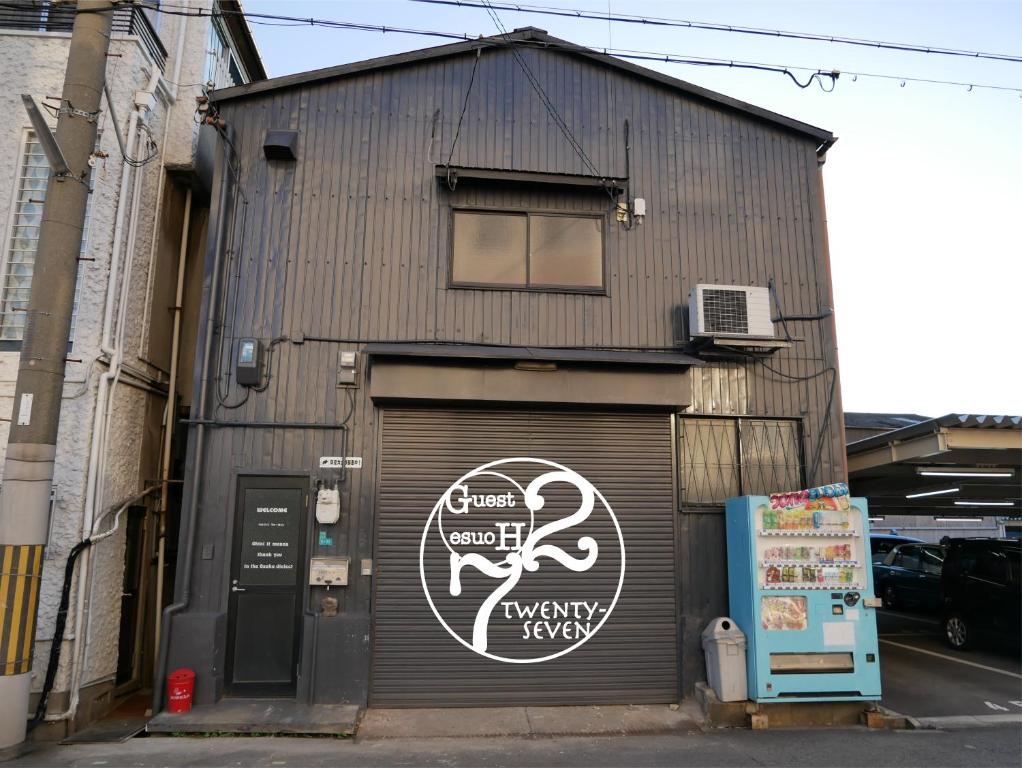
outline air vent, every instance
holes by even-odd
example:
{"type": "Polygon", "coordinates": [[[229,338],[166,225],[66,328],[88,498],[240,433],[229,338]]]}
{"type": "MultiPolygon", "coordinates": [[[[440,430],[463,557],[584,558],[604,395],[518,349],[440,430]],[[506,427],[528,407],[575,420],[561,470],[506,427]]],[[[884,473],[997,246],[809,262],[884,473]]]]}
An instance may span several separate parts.
{"type": "Polygon", "coordinates": [[[297,159],[297,152],[298,134],[297,130],[277,129],[268,129],[266,133],[263,147],[266,160],[281,160],[292,161],[297,159]]]}
{"type": "Polygon", "coordinates": [[[767,288],[746,286],[722,285],[698,285],[692,289],[689,308],[691,336],[723,337],[774,338],[774,332],[770,314],[769,292],[767,288]]]}

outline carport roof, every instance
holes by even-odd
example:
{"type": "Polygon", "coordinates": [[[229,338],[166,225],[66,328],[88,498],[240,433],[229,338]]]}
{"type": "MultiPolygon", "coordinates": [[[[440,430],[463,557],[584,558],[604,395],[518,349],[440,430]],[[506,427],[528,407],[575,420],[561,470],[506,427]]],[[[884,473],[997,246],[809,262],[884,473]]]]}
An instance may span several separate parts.
{"type": "Polygon", "coordinates": [[[915,414],[904,414],[857,412],[844,412],[845,427],[856,429],[881,429],[892,430],[926,421],[931,417],[915,414]]]}
{"type": "Polygon", "coordinates": [[[879,446],[903,442],[908,439],[937,432],[947,428],[994,429],[1022,431],[1022,416],[965,414],[949,414],[944,416],[930,419],[851,443],[846,447],[849,456],[863,453],[879,446]]]}
{"type": "Polygon", "coordinates": [[[1018,514],[1020,499],[1020,475],[1022,471],[1022,417],[973,414],[948,414],[854,442],[847,446],[850,484],[854,494],[870,497],[871,510],[902,514],[938,514],[942,513],[1011,515],[1018,514]],[[986,506],[970,502],[1011,502],[1004,506],[986,506]]]}

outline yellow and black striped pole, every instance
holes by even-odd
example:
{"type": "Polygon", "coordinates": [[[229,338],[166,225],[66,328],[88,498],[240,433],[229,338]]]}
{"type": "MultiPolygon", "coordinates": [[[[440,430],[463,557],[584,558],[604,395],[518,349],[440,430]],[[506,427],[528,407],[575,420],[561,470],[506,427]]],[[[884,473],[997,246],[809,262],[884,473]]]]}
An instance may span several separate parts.
{"type": "Polygon", "coordinates": [[[27,674],[31,667],[41,574],[43,545],[8,545],[0,547],[0,619],[0,674],[5,676],[27,674]]]}

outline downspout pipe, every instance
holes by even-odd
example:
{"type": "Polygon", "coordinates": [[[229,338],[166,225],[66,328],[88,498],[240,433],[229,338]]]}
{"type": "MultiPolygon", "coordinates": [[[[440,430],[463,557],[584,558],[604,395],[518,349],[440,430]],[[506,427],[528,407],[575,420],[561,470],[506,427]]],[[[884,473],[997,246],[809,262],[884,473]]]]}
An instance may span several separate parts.
{"type": "MultiPolygon", "coordinates": [[[[832,308],[828,313],[823,313],[833,344],[833,352],[832,365],[834,369],[834,401],[831,406],[836,418],[836,430],[839,443],[839,458],[840,480],[848,481],[848,467],[847,442],[842,397],[838,348],[838,340],[835,314],[832,308]]],[[[820,199],[822,250],[826,297],[828,309],[834,307],[833,277],[831,260],[823,168],[826,157],[825,152],[837,139],[833,139],[822,152],[817,152],[817,181],[820,199]]]]}
{"type": "MultiPolygon", "coordinates": [[[[184,546],[180,556],[179,581],[180,588],[178,600],[164,609],[160,646],[153,683],[153,713],[159,713],[162,708],[164,687],[173,617],[189,605],[191,598],[191,585],[199,498],[201,486],[206,426],[200,421],[195,427],[192,472],[183,510],[182,535],[184,546]]],[[[228,151],[221,142],[222,161],[220,175],[220,187],[216,210],[218,221],[214,238],[209,290],[204,292],[208,298],[205,309],[206,313],[197,404],[193,409],[193,417],[205,420],[207,412],[207,398],[210,385],[210,372],[218,295],[227,216],[226,211],[230,178],[228,151]]]]}
{"type": "MultiPolygon", "coordinates": [[[[175,299],[170,361],[169,388],[167,399],[161,478],[161,492],[157,526],[158,544],[155,603],[158,617],[163,603],[166,525],[166,517],[168,512],[174,428],[177,422],[176,404],[183,302],[193,192],[190,186],[186,193],[181,234],[175,299]]],[[[154,628],[154,648],[159,654],[162,624],[158,619],[154,628]]]]}
{"type": "MultiPolygon", "coordinates": [[[[125,218],[129,207],[132,211],[127,234],[127,253],[133,253],[139,205],[141,181],[139,171],[128,159],[135,160],[140,119],[145,106],[138,98],[130,113],[125,158],[118,198],[100,346],[101,353],[109,357],[110,365],[99,381],[90,450],[82,529],[83,542],[96,523],[96,509],[102,502],[104,483],[106,440],[109,433],[113,392],[120,377],[123,358],[123,341],[120,337],[123,330],[128,288],[132,264],[127,262],[126,272],[121,262],[125,248],[125,218]],[[114,311],[118,282],[120,282],[120,305],[115,329],[114,311]],[[126,199],[131,186],[131,203],[126,199]]],[[[82,649],[87,631],[85,624],[85,607],[91,582],[91,556],[86,547],[81,553],[81,564],[78,575],[69,703],[66,711],[46,717],[47,721],[69,719],[75,716],[79,699],[79,688],[84,661],[82,649]]],[[[153,93],[159,84],[160,72],[154,67],[144,93],[153,93]]]]}
{"type": "MultiPolygon", "coordinates": [[[[174,57],[173,79],[169,83],[162,77],[160,81],[169,102],[166,120],[166,124],[170,127],[174,118],[178,97],[184,48],[188,26],[188,16],[177,16],[179,22],[176,51],[174,57]]],[[[160,147],[160,170],[156,203],[153,210],[153,231],[158,233],[164,204],[164,195],[166,184],[166,147],[168,142],[165,138],[160,147]]],[[[150,280],[152,279],[159,237],[152,237],[149,260],[150,280]]],[[[146,351],[144,345],[147,338],[142,333],[139,340],[139,356],[144,358],[146,351]]],[[[158,617],[155,624],[159,626],[158,617]]]]}
{"type": "MultiPolygon", "coordinates": [[[[87,539],[93,525],[94,512],[97,504],[97,486],[102,463],[103,437],[110,384],[117,372],[112,364],[99,378],[89,457],[89,465],[81,530],[83,542],[87,539]]],[[[131,165],[125,162],[122,172],[116,215],[101,342],[100,347],[101,353],[113,357],[114,351],[112,347],[114,298],[120,266],[125,215],[129,207],[128,192],[132,180],[138,171],[131,165]]],[[[77,588],[75,630],[72,651],[72,680],[75,674],[75,664],[83,630],[81,623],[84,611],[88,557],[87,552],[80,568],[77,588]]],[[[131,159],[134,155],[138,129],[138,110],[132,110],[129,119],[126,156],[131,159]]],[[[67,710],[55,715],[47,716],[47,720],[63,720],[73,715],[70,705],[67,710]]],[[[82,547],[76,557],[88,548],[82,547]]]]}

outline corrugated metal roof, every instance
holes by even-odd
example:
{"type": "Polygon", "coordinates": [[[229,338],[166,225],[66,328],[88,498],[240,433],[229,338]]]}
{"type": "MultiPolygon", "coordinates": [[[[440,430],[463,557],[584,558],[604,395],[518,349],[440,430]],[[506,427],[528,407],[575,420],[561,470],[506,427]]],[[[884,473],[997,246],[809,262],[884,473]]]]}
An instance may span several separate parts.
{"type": "Polygon", "coordinates": [[[930,417],[914,414],[871,413],[866,412],[845,412],[844,419],[846,428],[863,429],[897,429],[928,420],[930,417]]]}
{"type": "Polygon", "coordinates": [[[943,428],[968,428],[1022,430],[1022,416],[969,414],[950,414],[940,417],[934,418],[848,444],[847,451],[850,456],[881,446],[935,432],[943,428]]]}
{"type": "Polygon", "coordinates": [[[526,360],[558,362],[599,363],[687,367],[702,365],[702,360],[680,353],[637,350],[616,350],[553,348],[525,346],[399,343],[373,343],[366,346],[368,355],[398,357],[440,357],[454,359],[526,360]]]}
{"type": "Polygon", "coordinates": [[[998,429],[1011,429],[1018,430],[1022,429],[1022,416],[963,414],[951,414],[936,419],[941,426],[998,429]]]}
{"type": "Polygon", "coordinates": [[[462,54],[484,48],[506,48],[511,44],[539,47],[582,57],[599,64],[621,70],[640,78],[653,81],[702,100],[710,102],[810,137],[821,143],[818,152],[824,152],[837,140],[831,132],[661,73],[568,41],[551,36],[541,29],[526,27],[506,35],[498,35],[433,47],[254,82],[213,92],[211,99],[220,102],[300,86],[391,67],[413,64],[462,54]]]}

